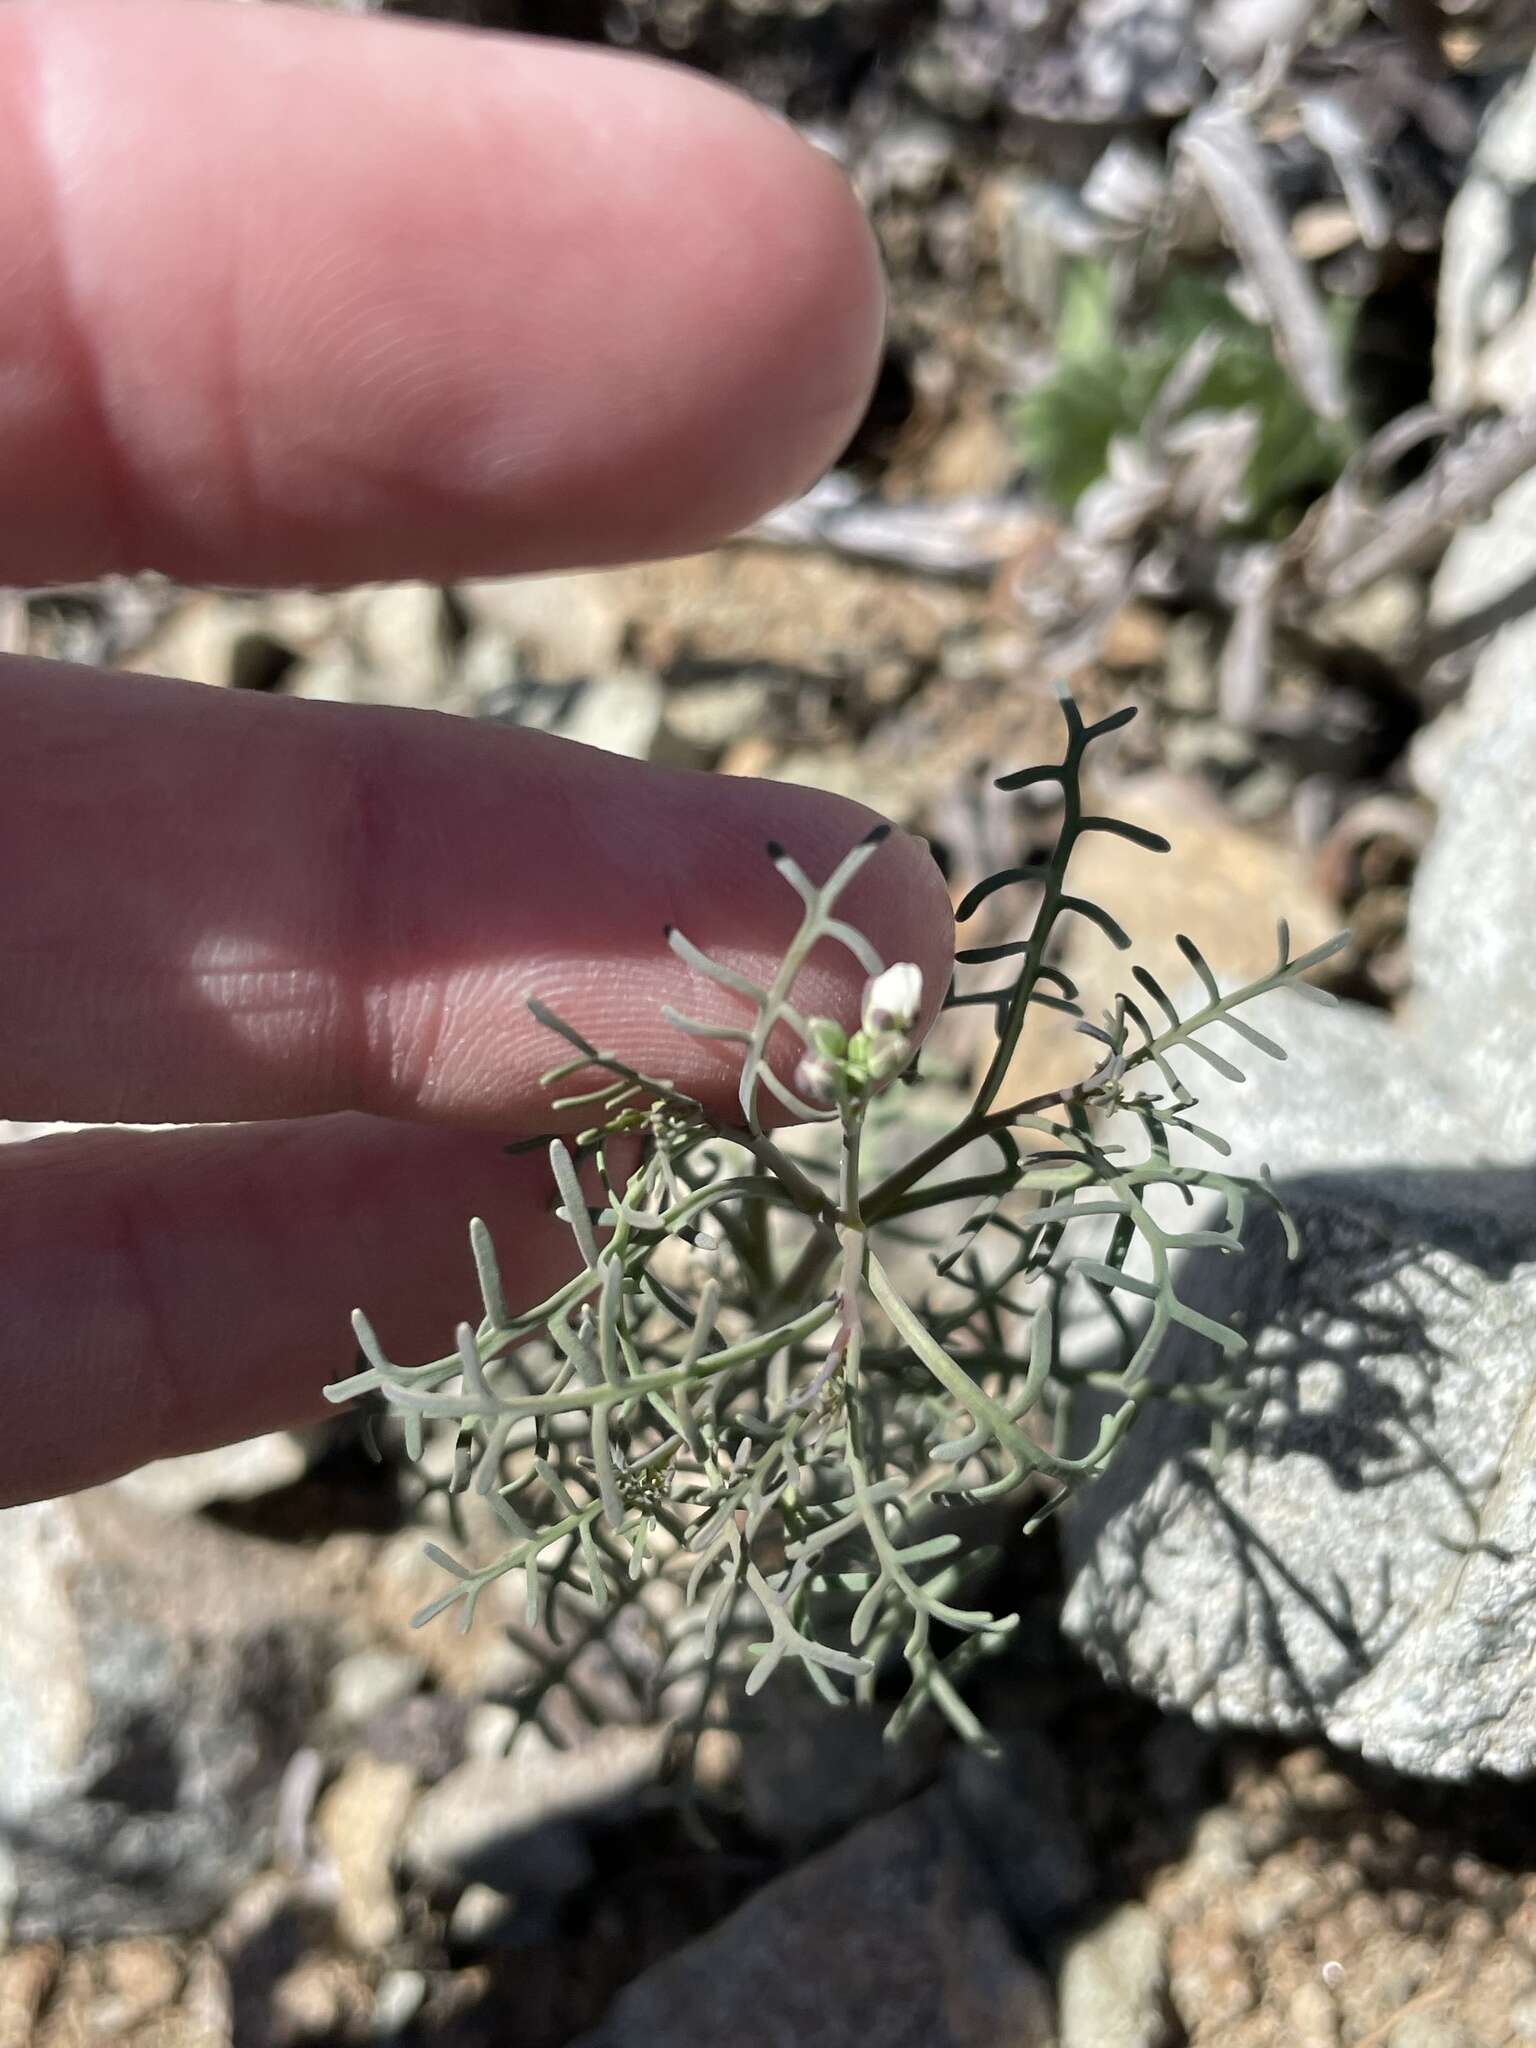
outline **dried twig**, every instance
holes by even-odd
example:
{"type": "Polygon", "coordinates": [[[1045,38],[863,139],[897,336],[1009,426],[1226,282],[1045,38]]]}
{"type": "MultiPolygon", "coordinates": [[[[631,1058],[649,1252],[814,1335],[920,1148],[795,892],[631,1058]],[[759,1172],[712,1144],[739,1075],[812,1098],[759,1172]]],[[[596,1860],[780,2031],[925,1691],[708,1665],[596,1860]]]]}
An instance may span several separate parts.
{"type": "Polygon", "coordinates": [[[822,547],[854,559],[920,574],[969,581],[987,581],[1012,557],[1039,520],[1038,511],[1018,499],[976,497],[939,504],[884,504],[860,492],[849,478],[834,473],[794,503],[768,515],[745,535],[750,541],[795,547],[822,547]]]}
{"type": "Polygon", "coordinates": [[[1179,132],[1177,145],[1218,212],[1234,249],[1267,308],[1299,389],[1320,418],[1335,423],[1346,417],[1347,403],[1342,373],[1319,293],[1291,246],[1284,216],[1273,192],[1261,147],[1246,116],[1232,105],[1218,103],[1189,117],[1179,132]]]}
{"type": "Polygon", "coordinates": [[[1219,706],[1224,721],[1239,729],[1255,729],[1267,693],[1282,562],[1277,549],[1262,544],[1243,550],[1235,560],[1230,578],[1234,608],[1231,623],[1222,650],[1219,673],[1219,706]]]}
{"type": "MultiPolygon", "coordinates": [[[[1303,547],[1303,579],[1312,590],[1329,599],[1349,598],[1392,571],[1419,563],[1440,551],[1458,527],[1485,514],[1496,498],[1536,464],[1536,408],[1512,417],[1472,428],[1463,441],[1445,449],[1425,475],[1399,492],[1374,514],[1330,522],[1326,508],[1303,547]]],[[[1340,482],[1353,489],[1352,478],[1340,482]]]]}

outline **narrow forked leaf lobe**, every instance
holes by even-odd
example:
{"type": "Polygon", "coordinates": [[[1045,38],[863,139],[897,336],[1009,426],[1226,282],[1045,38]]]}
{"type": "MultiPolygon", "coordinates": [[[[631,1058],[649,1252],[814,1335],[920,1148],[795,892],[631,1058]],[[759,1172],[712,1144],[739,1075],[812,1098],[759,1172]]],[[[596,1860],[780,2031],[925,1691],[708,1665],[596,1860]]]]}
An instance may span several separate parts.
{"type": "Polygon", "coordinates": [[[1096,925],[1118,950],[1128,950],[1131,944],[1130,937],[1116,919],[1106,910],[1086,898],[1071,896],[1062,896],[1061,909],[1074,911],[1096,925]]]}
{"type": "MultiPolygon", "coordinates": [[[[1121,729],[1133,721],[1139,713],[1136,705],[1127,705],[1089,726],[1083,726],[1079,714],[1076,720],[1086,739],[1092,740],[1121,729]]],[[[1065,701],[1075,714],[1076,708],[1069,696],[1065,701]]]]}
{"type": "Polygon", "coordinates": [[[999,791],[1014,792],[1036,786],[1043,782],[1054,781],[1060,782],[1063,778],[1063,770],[1060,765],[1050,764],[1015,771],[995,779],[994,785],[999,791]]]}
{"type": "Polygon", "coordinates": [[[1096,831],[1121,838],[1145,851],[1163,853],[1171,851],[1171,843],[1164,835],[1145,827],[1110,816],[1094,816],[1082,818],[1079,829],[1083,831],[1096,831]]]}
{"type": "Polygon", "coordinates": [[[1198,947],[1186,934],[1176,934],[1176,942],[1180,951],[1199,977],[1213,1003],[1220,1000],[1220,989],[1215,976],[1198,947]]]}
{"type": "Polygon", "coordinates": [[[1009,869],[1002,870],[979,881],[963,897],[955,913],[957,923],[966,922],[984,902],[1004,888],[1017,884],[1043,882],[1049,871],[1050,863],[1046,858],[1038,856],[1009,869]]]}

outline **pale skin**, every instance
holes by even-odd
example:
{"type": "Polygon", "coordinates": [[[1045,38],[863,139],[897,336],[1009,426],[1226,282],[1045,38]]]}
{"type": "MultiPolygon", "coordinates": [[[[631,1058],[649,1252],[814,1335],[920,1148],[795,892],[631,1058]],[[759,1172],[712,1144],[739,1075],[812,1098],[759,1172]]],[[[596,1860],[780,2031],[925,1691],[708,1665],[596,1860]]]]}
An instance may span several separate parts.
{"type": "MultiPolygon", "coordinates": [[[[811,481],[846,441],[870,389],[883,313],[869,232],[835,167],[747,102],[674,69],[546,43],[199,0],[7,0],[0,33],[0,583],[24,585],[155,567],[187,581],[258,586],[493,575],[704,548],[811,481]]],[[[0,1149],[0,1506],[97,1482],[144,1461],[316,1416],[324,1383],[349,1369],[348,1310],[363,1302],[397,1357],[433,1356],[475,1299],[465,1222],[486,1216],[517,1295],[544,1293],[569,1255],[540,1161],[503,1150],[551,1122],[537,1077],[552,1055],[523,1001],[537,993],[587,1033],[727,1105],[730,1076],[707,1046],[668,1033],[659,1005],[696,1000],[661,926],[762,970],[792,931],[796,907],[762,851],[769,836],[824,872],[872,822],[859,806],[774,784],[668,774],[569,745],[437,715],[293,702],[12,659],[0,662],[0,1116],[178,1124],[195,1128],[73,1134],[0,1149]]],[[[887,959],[917,961],[932,999],[947,981],[949,902],[924,847],[896,835],[847,903],[887,959]]],[[[861,977],[829,954],[810,1005],[853,1021],[861,977]]]]}

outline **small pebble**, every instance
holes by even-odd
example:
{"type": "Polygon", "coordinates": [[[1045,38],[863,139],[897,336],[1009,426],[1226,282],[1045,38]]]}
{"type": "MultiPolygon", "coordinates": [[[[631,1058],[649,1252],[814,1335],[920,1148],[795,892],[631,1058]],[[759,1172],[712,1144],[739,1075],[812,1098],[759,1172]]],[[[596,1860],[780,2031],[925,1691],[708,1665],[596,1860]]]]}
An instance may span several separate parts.
{"type": "Polygon", "coordinates": [[[327,1687],[327,1709],[341,1724],[358,1726],[418,1691],[426,1672],[421,1660],[407,1653],[377,1648],[363,1650],[342,1659],[331,1671],[327,1687]]]}
{"type": "Polygon", "coordinates": [[[427,1983],[425,1976],[417,1970],[395,1969],[384,1972],[377,1987],[370,2031],[376,2038],[388,2038],[401,2032],[418,2013],[426,1997],[427,1983]]]}

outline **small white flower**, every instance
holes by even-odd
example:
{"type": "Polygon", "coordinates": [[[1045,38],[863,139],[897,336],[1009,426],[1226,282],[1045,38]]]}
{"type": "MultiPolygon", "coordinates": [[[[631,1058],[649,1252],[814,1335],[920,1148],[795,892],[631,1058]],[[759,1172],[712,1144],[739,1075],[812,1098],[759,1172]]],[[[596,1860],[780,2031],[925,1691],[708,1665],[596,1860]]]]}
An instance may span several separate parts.
{"type": "Polygon", "coordinates": [[[872,1037],[890,1031],[909,1033],[915,1024],[922,1000],[923,978],[921,969],[913,962],[898,962],[870,980],[865,992],[862,1013],[862,1029],[872,1037]]]}

